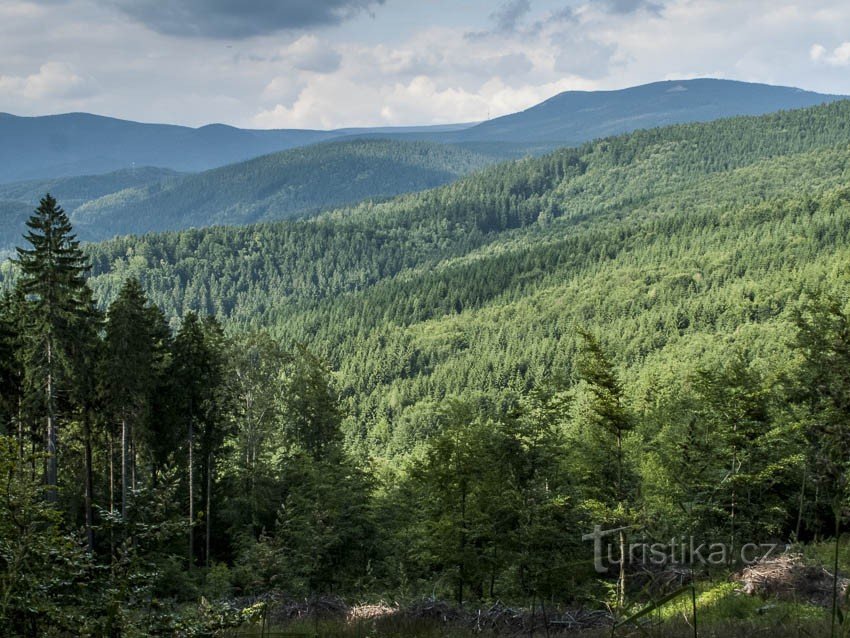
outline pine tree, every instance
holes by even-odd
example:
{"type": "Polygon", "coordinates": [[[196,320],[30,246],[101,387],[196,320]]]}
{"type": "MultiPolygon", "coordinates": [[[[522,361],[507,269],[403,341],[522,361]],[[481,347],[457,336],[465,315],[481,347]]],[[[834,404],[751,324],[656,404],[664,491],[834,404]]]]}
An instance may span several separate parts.
{"type": "Polygon", "coordinates": [[[18,285],[27,300],[25,331],[24,359],[27,390],[31,393],[45,424],[45,437],[47,454],[46,480],[49,500],[56,502],[58,496],[56,491],[58,468],[57,454],[59,421],[61,417],[59,397],[70,389],[72,372],[69,351],[76,337],[75,328],[87,310],[84,300],[85,275],[90,266],[74,234],[68,217],[53,197],[47,194],[27,223],[29,230],[25,238],[32,248],[18,248],[16,262],[22,273],[18,285]]]}

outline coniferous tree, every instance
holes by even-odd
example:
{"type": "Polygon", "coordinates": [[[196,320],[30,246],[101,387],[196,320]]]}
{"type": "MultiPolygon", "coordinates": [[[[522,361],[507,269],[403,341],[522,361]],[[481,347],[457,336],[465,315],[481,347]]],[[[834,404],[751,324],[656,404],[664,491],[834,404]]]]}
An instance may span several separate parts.
{"type": "MultiPolygon", "coordinates": [[[[610,442],[614,442],[608,462],[613,468],[613,476],[608,477],[612,483],[611,487],[601,489],[601,493],[607,502],[618,525],[624,526],[628,517],[628,504],[631,491],[631,477],[627,475],[625,459],[625,437],[633,428],[633,421],[625,405],[623,387],[612,364],[597,338],[587,330],[580,330],[584,348],[577,362],[577,370],[580,380],[584,382],[589,390],[590,396],[584,415],[589,424],[603,434],[602,445],[610,449],[610,442]]],[[[620,549],[617,604],[621,609],[625,604],[625,579],[626,545],[625,532],[620,529],[618,537],[620,549]]]]}
{"type": "Polygon", "coordinates": [[[26,297],[27,307],[23,348],[26,387],[32,401],[43,420],[47,455],[45,479],[48,486],[48,497],[52,502],[57,500],[58,461],[57,456],[59,422],[61,418],[60,395],[67,394],[71,386],[72,369],[69,352],[76,336],[75,330],[81,318],[87,311],[83,293],[85,278],[89,265],[73,233],[69,218],[53,197],[47,194],[27,223],[29,230],[25,237],[31,248],[17,248],[18,256],[16,262],[22,274],[17,285],[26,297]]]}
{"type": "Polygon", "coordinates": [[[840,613],[838,595],[839,548],[842,525],[850,509],[850,313],[840,299],[827,297],[808,301],[795,313],[796,347],[803,357],[800,381],[800,395],[807,410],[805,432],[809,443],[808,460],[811,475],[831,505],[834,525],[835,547],[833,571],[832,636],[836,635],[836,624],[840,613]]]}
{"type": "Polygon", "coordinates": [[[224,380],[223,371],[224,353],[215,350],[222,346],[223,335],[215,323],[202,321],[195,313],[188,313],[174,341],[171,364],[168,373],[173,389],[174,415],[186,426],[186,464],[189,535],[189,568],[195,564],[195,535],[197,487],[196,482],[196,466],[200,464],[205,485],[202,486],[210,501],[211,487],[211,457],[219,440],[219,428],[223,419],[221,394],[224,380]]]}
{"type": "Polygon", "coordinates": [[[23,378],[19,361],[21,338],[20,329],[22,318],[23,297],[19,290],[15,292],[9,291],[0,298],[0,423],[8,436],[17,436],[19,446],[24,446],[23,433],[22,404],[23,378]]]}
{"type": "Polygon", "coordinates": [[[121,515],[126,517],[130,491],[136,488],[138,443],[144,435],[144,426],[148,423],[165,356],[161,321],[156,309],[150,306],[138,280],[129,278],[109,308],[104,341],[104,354],[101,366],[101,389],[104,399],[104,405],[111,421],[119,426],[120,446],[121,515]]]}
{"type": "Polygon", "coordinates": [[[78,419],[81,423],[84,455],[83,472],[84,493],[83,498],[84,518],[87,543],[90,552],[94,551],[94,430],[95,423],[98,419],[97,414],[102,408],[98,391],[97,373],[102,353],[102,342],[99,335],[102,324],[102,314],[99,310],[89,288],[85,286],[81,295],[82,309],[75,327],[76,337],[69,350],[73,373],[73,382],[71,393],[78,419]]]}

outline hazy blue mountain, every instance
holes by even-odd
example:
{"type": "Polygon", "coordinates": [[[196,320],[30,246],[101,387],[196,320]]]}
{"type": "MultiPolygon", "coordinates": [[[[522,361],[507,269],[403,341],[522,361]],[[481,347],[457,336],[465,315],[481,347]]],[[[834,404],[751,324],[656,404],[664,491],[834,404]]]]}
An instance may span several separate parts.
{"type": "Polygon", "coordinates": [[[182,178],[182,174],[166,169],[147,167],[133,168],[105,174],[28,181],[5,184],[0,184],[0,259],[4,258],[12,252],[15,245],[20,245],[22,235],[26,232],[25,223],[43,195],[49,192],[58,199],[65,210],[72,215],[76,209],[87,202],[118,192],[167,181],[177,181],[182,178]]]}
{"type": "Polygon", "coordinates": [[[568,91],[555,96],[538,105],[521,112],[493,119],[461,131],[444,135],[452,141],[505,142],[559,142],[569,145],[644,128],[651,128],[673,124],[706,121],[738,115],[758,115],[784,110],[807,107],[846,98],[842,96],[814,93],[795,88],[713,79],[698,79],[660,82],[614,91],[568,91]]]}
{"type": "Polygon", "coordinates": [[[347,137],[381,137],[474,145],[470,149],[502,158],[541,153],[562,145],[571,145],[632,130],[685,122],[706,121],[728,116],[760,114],[815,105],[842,98],[790,88],[723,80],[702,79],[662,82],[616,91],[581,92],[571,91],[556,96],[530,109],[475,125],[465,124],[417,127],[348,128],[329,131],[305,130],[246,130],[218,124],[198,128],[133,122],[81,113],[38,117],[20,117],[0,113],[0,183],[28,179],[101,173],[137,166],[160,166],[179,171],[196,172],[230,164],[277,151],[347,137]]]}
{"type": "Polygon", "coordinates": [[[370,139],[325,143],[263,156],[248,161],[174,179],[169,179],[111,193],[82,205],[73,212],[72,219],[82,239],[92,239],[159,230],[169,230],[216,225],[235,225],[303,216],[325,209],[439,186],[494,162],[494,157],[475,153],[454,145],[370,139]]]}
{"type": "Polygon", "coordinates": [[[435,135],[447,133],[467,125],[365,129],[343,129],[335,131],[295,130],[248,130],[217,124],[197,128],[160,124],[141,123],[82,113],[77,113],[37,117],[20,117],[0,112],[0,183],[24,180],[103,173],[134,166],[158,166],[180,171],[195,172],[225,165],[269,153],[350,135],[431,132],[435,135]]]}
{"type": "Polygon", "coordinates": [[[0,200],[4,200],[22,202],[34,207],[45,193],[50,193],[60,201],[64,209],[69,213],[84,203],[112,193],[130,188],[136,188],[168,179],[179,179],[181,174],[169,169],[150,167],[139,167],[102,174],[35,180],[0,184],[0,200]]]}

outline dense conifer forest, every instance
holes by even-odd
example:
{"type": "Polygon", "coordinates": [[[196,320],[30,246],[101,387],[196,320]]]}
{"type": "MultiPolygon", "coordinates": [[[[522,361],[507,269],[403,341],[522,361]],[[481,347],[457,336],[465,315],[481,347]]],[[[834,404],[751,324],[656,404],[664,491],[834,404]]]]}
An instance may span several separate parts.
{"type": "MultiPolygon", "coordinates": [[[[850,503],[850,101],[808,109],[642,131],[487,168],[440,188],[328,211],[310,219],[143,235],[81,246],[60,203],[46,195],[28,222],[29,233],[13,261],[3,265],[0,313],[0,477],[0,624],[14,635],[210,635],[253,619],[271,592],[305,600],[332,595],[351,600],[450,600],[459,608],[508,601],[600,609],[621,616],[647,601],[644,578],[624,568],[595,573],[592,544],[581,538],[597,526],[617,530],[622,553],[626,527],[653,541],[687,535],[699,543],[722,543],[734,552],[750,543],[836,543],[827,563],[835,576],[846,559],[838,544],[850,503]]],[[[814,635],[845,628],[837,581],[824,617],[804,605],[779,607],[814,635]]],[[[725,581],[735,565],[698,573],[725,582],[710,595],[733,599],[725,581]]],[[[763,629],[792,627],[769,609],[759,612],[763,629]]]]}

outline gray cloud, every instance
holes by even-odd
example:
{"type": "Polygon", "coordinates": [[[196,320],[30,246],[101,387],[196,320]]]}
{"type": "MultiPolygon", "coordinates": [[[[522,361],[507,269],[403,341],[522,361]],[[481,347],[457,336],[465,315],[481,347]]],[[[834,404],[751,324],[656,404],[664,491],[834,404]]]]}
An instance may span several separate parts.
{"type": "Polygon", "coordinates": [[[651,13],[659,14],[664,8],[662,3],[649,0],[603,0],[606,7],[610,12],[618,14],[627,14],[636,12],[641,10],[645,10],[651,13]]]}
{"type": "Polygon", "coordinates": [[[560,50],[555,60],[554,68],[557,72],[579,76],[591,79],[599,79],[608,75],[613,57],[616,51],[616,45],[602,43],[587,37],[563,33],[554,35],[551,39],[552,45],[560,50]]]}
{"type": "Polygon", "coordinates": [[[501,5],[495,12],[491,14],[491,18],[495,23],[497,30],[503,32],[510,32],[516,30],[517,26],[521,19],[527,15],[531,9],[530,0],[508,0],[501,5]]]}
{"type": "Polygon", "coordinates": [[[384,0],[174,0],[165,3],[159,0],[101,0],[107,3],[116,6],[132,18],[142,23],[152,30],[168,35],[238,39],[285,30],[293,30],[337,24],[377,5],[383,4],[384,0]]]}

